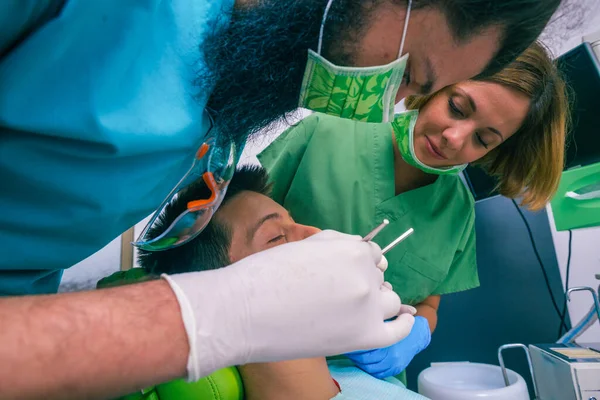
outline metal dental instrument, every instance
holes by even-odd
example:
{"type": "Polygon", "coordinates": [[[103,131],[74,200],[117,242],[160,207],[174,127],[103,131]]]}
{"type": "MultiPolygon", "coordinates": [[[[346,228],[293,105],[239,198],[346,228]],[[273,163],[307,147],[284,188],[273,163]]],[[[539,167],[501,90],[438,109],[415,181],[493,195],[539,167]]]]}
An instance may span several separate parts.
{"type": "Polygon", "coordinates": [[[575,287],[568,289],[568,290],[566,294],[568,300],[570,301],[571,299],[571,294],[572,292],[581,291],[588,291],[592,294],[594,303],[594,306],[599,319],[600,319],[600,302],[596,293],[594,289],[590,287],[575,287]]]}
{"type": "Polygon", "coordinates": [[[384,255],[400,243],[414,232],[414,228],[410,228],[405,232],[397,238],[382,250],[382,254],[384,254],[384,255]]]}
{"type": "Polygon", "coordinates": [[[382,223],[366,235],[362,240],[366,242],[372,241],[377,234],[382,230],[389,224],[389,220],[385,219],[384,219],[382,223]]]}
{"type": "MultiPolygon", "coordinates": [[[[414,232],[414,228],[410,228],[405,232],[397,238],[382,250],[382,254],[386,254],[388,252],[400,243],[414,232]]],[[[366,235],[362,240],[366,242],[373,240],[375,236],[389,224],[389,220],[384,219],[382,223],[366,235]]]]}
{"type": "Polygon", "coordinates": [[[538,392],[536,382],[534,376],[532,361],[531,356],[529,350],[525,345],[516,343],[518,344],[508,344],[501,346],[498,350],[498,357],[504,380],[506,387],[510,386],[510,382],[507,370],[504,362],[503,355],[503,351],[507,349],[511,349],[520,348],[525,352],[529,368],[530,375],[532,379],[533,385],[534,395],[534,399],[539,399],[538,392]]]}

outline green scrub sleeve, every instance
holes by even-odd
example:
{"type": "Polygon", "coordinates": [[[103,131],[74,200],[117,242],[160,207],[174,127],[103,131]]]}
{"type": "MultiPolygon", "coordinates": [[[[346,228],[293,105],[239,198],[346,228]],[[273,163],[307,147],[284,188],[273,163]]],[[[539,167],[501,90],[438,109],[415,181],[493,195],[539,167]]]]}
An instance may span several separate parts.
{"type": "Polygon", "coordinates": [[[296,125],[289,128],[285,131],[271,144],[257,156],[260,163],[268,172],[270,180],[273,184],[271,196],[276,203],[283,204],[291,184],[304,156],[307,147],[319,123],[320,115],[312,114],[304,119],[296,125]]]}
{"type": "Polygon", "coordinates": [[[456,253],[446,278],[434,291],[431,295],[441,295],[463,291],[475,288],[480,285],[477,269],[476,250],[475,217],[474,207],[470,213],[462,235],[462,239],[456,253]]]}

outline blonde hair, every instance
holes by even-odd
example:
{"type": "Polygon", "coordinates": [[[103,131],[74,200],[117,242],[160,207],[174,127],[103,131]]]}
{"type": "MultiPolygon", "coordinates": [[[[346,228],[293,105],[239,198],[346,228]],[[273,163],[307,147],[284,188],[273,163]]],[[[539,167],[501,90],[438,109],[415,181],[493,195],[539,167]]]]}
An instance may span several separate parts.
{"type": "MultiPolygon", "coordinates": [[[[566,86],[547,49],[540,42],[535,42],[514,61],[502,70],[493,76],[476,80],[484,82],[496,83],[518,91],[530,99],[530,106],[524,122],[517,132],[504,143],[494,149],[473,164],[481,167],[498,181],[496,188],[500,194],[510,198],[522,196],[522,204],[533,210],[539,210],[547,204],[556,192],[564,166],[565,142],[569,124],[569,104],[566,86]]],[[[406,101],[407,109],[419,109],[440,92],[425,96],[410,96],[406,101]]]]}

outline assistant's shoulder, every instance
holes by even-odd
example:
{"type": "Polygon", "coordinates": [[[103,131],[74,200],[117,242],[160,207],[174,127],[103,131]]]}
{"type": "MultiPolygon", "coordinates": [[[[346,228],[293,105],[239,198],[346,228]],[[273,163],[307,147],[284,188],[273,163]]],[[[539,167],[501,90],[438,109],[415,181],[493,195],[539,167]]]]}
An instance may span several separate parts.
{"type": "Polygon", "coordinates": [[[331,127],[337,128],[342,127],[346,128],[355,125],[356,121],[351,120],[330,115],[318,112],[313,112],[298,123],[294,126],[296,127],[300,126],[315,130],[316,128],[323,129],[327,129],[331,127]]]}
{"type": "Polygon", "coordinates": [[[322,138],[326,134],[334,134],[338,132],[347,130],[351,126],[352,121],[336,117],[321,113],[314,112],[295,123],[291,125],[280,134],[274,142],[275,143],[284,141],[287,143],[292,140],[297,141],[307,141],[311,140],[316,132],[319,132],[318,138],[322,138]]]}
{"type": "Polygon", "coordinates": [[[469,215],[474,214],[475,201],[473,196],[462,177],[463,176],[456,174],[458,175],[444,175],[440,176],[441,183],[440,187],[441,197],[452,200],[446,202],[448,205],[455,209],[454,211],[462,215],[469,215]]]}
{"type": "Polygon", "coordinates": [[[312,113],[296,123],[290,126],[285,132],[291,134],[296,135],[300,135],[305,134],[312,135],[319,125],[323,119],[326,115],[318,113],[312,113]]]}
{"type": "Polygon", "coordinates": [[[312,156],[317,156],[326,153],[327,157],[343,157],[347,159],[353,155],[362,154],[369,149],[374,137],[378,137],[392,135],[388,125],[361,122],[320,113],[313,113],[288,128],[277,137],[258,157],[261,162],[269,163],[269,158],[275,157],[279,159],[282,153],[304,153],[309,149],[312,156]]]}

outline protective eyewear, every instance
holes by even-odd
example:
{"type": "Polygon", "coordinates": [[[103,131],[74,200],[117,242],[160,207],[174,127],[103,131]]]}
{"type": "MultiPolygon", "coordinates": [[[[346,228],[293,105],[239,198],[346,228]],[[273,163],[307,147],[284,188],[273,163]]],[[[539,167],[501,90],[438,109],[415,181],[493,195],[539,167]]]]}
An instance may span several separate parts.
{"type": "Polygon", "coordinates": [[[164,200],[141,233],[137,241],[131,244],[141,249],[148,251],[162,251],[183,245],[196,237],[203,231],[222,202],[234,172],[237,160],[236,146],[232,141],[224,146],[218,146],[214,137],[209,139],[198,149],[192,165],[185,175],[164,200]],[[153,238],[147,238],[149,232],[154,232],[160,216],[168,205],[181,193],[201,177],[210,191],[209,198],[195,200],[187,203],[186,210],[175,219],[165,231],[153,238]]]}

